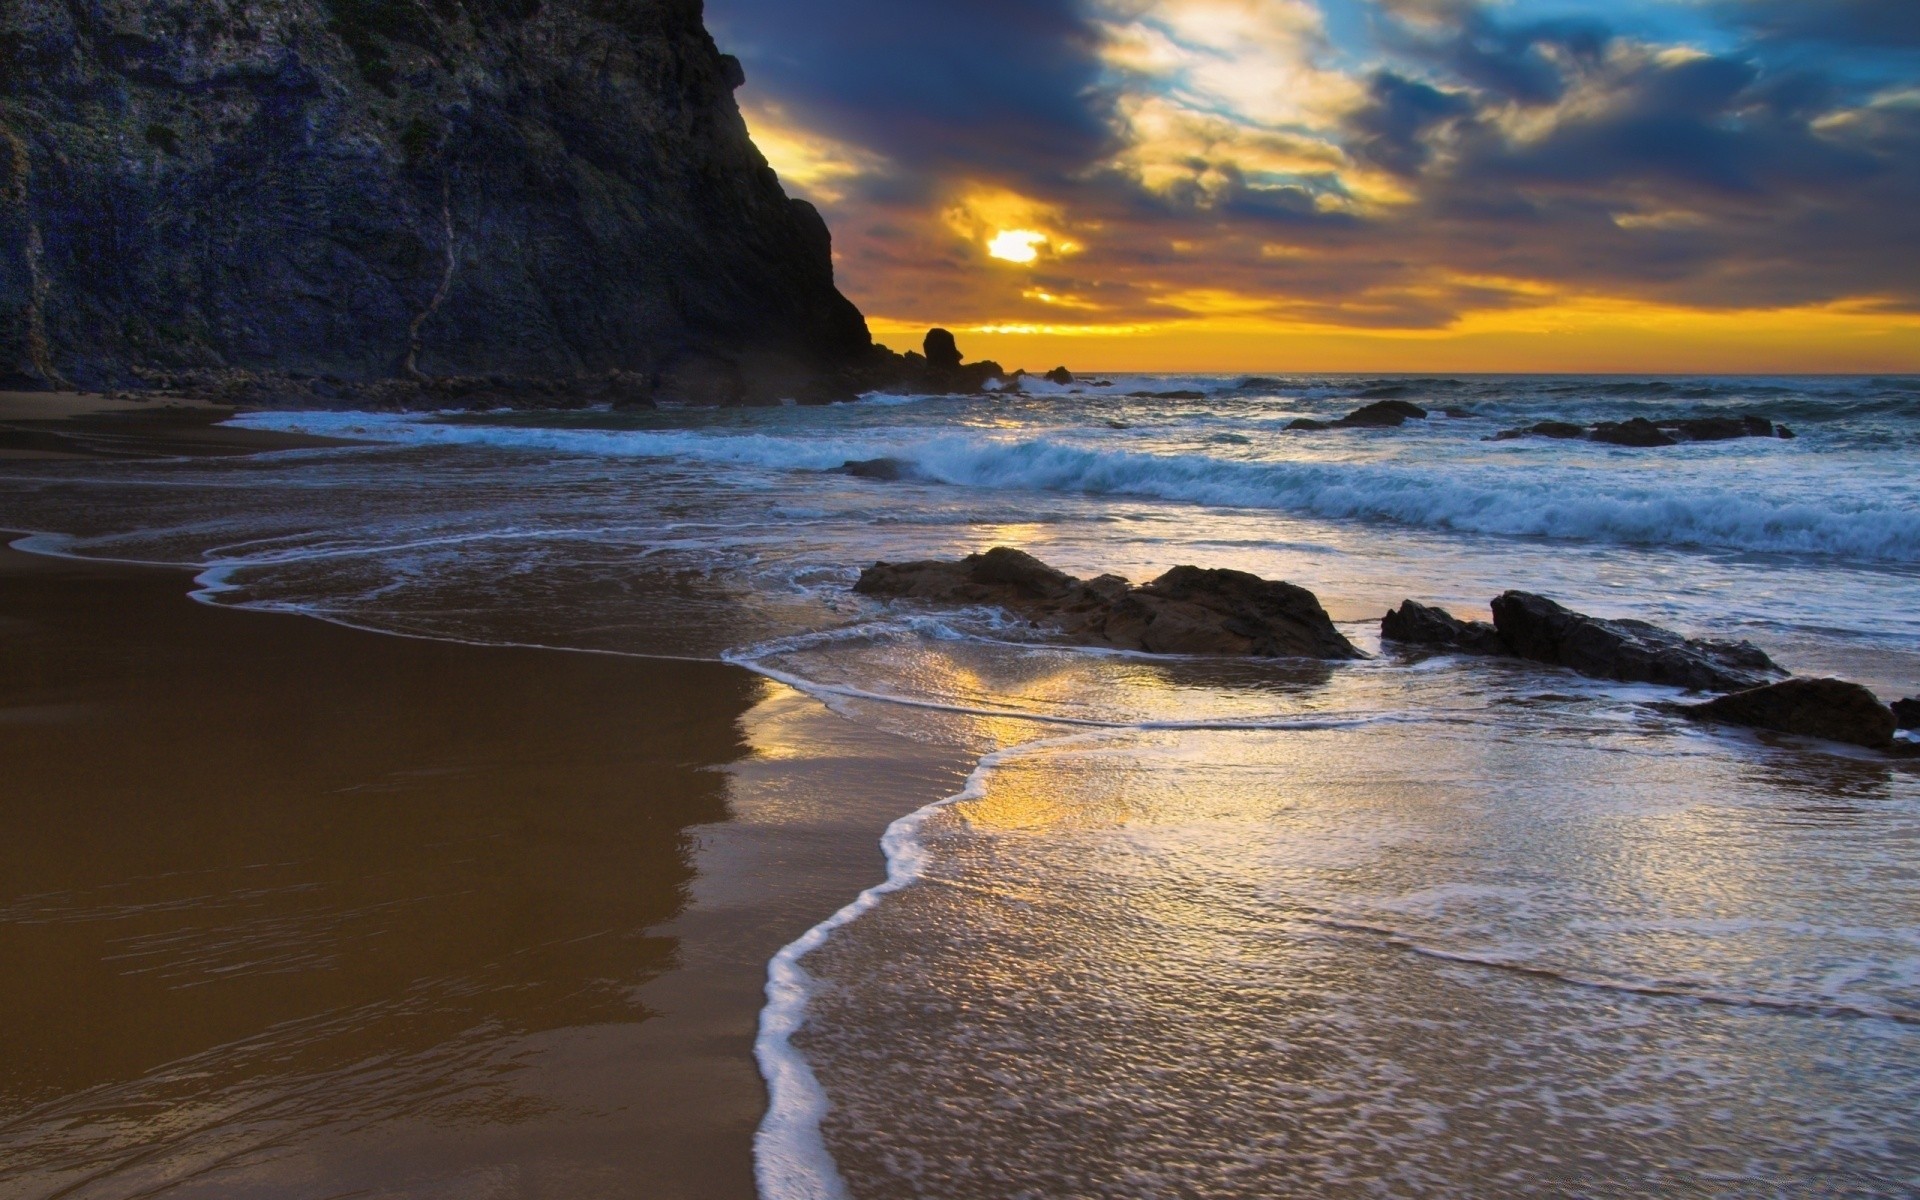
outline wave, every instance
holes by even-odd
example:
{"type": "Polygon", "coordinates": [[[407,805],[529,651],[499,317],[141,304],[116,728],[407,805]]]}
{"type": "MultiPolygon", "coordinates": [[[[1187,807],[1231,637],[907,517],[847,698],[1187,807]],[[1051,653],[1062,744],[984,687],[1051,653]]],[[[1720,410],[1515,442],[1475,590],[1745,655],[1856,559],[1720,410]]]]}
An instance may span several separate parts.
{"type": "Polygon", "coordinates": [[[1798,496],[1770,495],[1748,482],[1737,488],[1720,478],[1604,472],[1531,460],[1524,465],[1381,462],[1255,461],[1101,448],[1057,438],[903,430],[859,436],[718,433],[698,430],[620,431],[435,423],[409,418],[360,414],[259,414],[248,423],[413,444],[454,445],[677,461],[775,471],[830,471],[850,461],[897,458],[917,480],[981,490],[1020,490],[1150,499],[1285,512],[1474,534],[1751,552],[1808,554],[1920,564],[1920,507],[1885,489],[1853,493],[1800,486],[1798,496]]]}

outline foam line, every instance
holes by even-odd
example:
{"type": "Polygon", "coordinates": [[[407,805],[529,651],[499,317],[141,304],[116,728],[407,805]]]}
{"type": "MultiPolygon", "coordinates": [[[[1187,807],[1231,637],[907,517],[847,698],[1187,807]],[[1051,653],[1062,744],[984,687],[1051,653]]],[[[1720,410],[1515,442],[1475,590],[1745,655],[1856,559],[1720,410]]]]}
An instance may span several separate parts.
{"type": "Polygon", "coordinates": [[[886,897],[922,880],[930,856],[919,835],[929,820],[941,810],[984,797],[990,776],[1002,765],[1020,756],[1096,740],[1103,734],[1083,734],[1022,744],[990,754],[980,761],[961,792],[928,805],[892,823],[881,842],[888,866],[888,877],[776,954],[771,963],[754,1054],[770,1091],[770,1106],[755,1136],[756,1177],[764,1200],[846,1200],[849,1192],[825,1144],[821,1124],[831,1104],[808,1063],[790,1041],[804,1024],[812,992],[812,980],[801,960],[825,944],[834,933],[869,914],[886,897]]]}

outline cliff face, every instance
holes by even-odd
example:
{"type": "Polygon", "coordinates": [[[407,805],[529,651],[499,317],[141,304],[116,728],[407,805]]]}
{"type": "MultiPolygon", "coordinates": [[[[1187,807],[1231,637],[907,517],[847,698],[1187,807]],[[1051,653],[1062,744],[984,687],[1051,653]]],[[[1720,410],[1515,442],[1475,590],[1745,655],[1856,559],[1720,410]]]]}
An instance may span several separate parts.
{"type": "Polygon", "coordinates": [[[813,208],[787,197],[749,137],[732,95],[743,75],[706,35],[699,0],[6,0],[0,7],[0,385],[129,386],[267,373],[284,386],[327,394],[382,380],[456,377],[617,378],[630,392],[719,401],[762,400],[822,386],[874,353],[863,318],[834,288],[828,229],[813,208]]]}

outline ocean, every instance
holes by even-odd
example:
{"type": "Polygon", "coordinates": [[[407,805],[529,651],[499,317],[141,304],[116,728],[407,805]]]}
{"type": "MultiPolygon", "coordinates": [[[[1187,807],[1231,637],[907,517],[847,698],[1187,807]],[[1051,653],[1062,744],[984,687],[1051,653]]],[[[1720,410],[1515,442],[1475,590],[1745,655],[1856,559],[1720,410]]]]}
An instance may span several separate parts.
{"type": "Polygon", "coordinates": [[[966,753],[980,768],[958,796],[905,795],[885,845],[891,875],[773,960],[757,1055],[772,1097],[757,1147],[761,1191],[770,1200],[841,1197],[1904,1196],[1920,1192],[1920,761],[1686,723],[1658,707],[1673,690],[1596,681],[1523,662],[1409,654],[1379,641],[1379,617],[1408,598],[1484,619],[1490,598],[1518,587],[1586,612],[1756,643],[1797,674],[1843,676],[1895,700],[1920,690],[1920,379],[1114,376],[984,398],[881,397],[835,408],[476,414],[259,413],[241,423],[371,442],[239,459],[11,466],[0,494],[42,552],[195,566],[206,603],[290,612],[408,637],[731,662],[811,696],[848,720],[966,753]],[[1309,587],[1369,659],[1351,663],[1160,658],[1066,647],[1002,613],[888,606],[850,590],[865,565],[962,554],[1014,545],[1074,574],[1150,579],[1180,563],[1245,570],[1309,587]],[[1494,433],[1535,424],[1750,413],[1790,426],[1796,436],[1640,449],[1494,433]],[[1387,397],[1433,410],[1397,429],[1288,430],[1387,397]],[[891,481],[835,473],[843,463],[895,459],[891,481]]]}

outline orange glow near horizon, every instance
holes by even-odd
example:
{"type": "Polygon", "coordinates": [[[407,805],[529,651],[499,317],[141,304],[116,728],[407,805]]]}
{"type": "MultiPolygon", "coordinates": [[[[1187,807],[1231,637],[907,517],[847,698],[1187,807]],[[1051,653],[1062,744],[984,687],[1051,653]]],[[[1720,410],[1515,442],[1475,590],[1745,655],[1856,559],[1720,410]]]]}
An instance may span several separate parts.
{"type": "MultiPolygon", "coordinates": [[[[1894,374],[1920,373],[1920,315],[1874,313],[1845,305],[1720,313],[1599,298],[1525,310],[1469,314],[1449,328],[1437,330],[1360,330],[1227,315],[1154,323],[1057,323],[992,322],[954,327],[963,351],[971,360],[992,359],[1007,368],[1042,371],[1063,363],[1078,372],[1205,373],[1397,373],[1894,374]]],[[[869,320],[876,340],[898,350],[917,349],[931,323],[875,317],[869,320]]]]}

